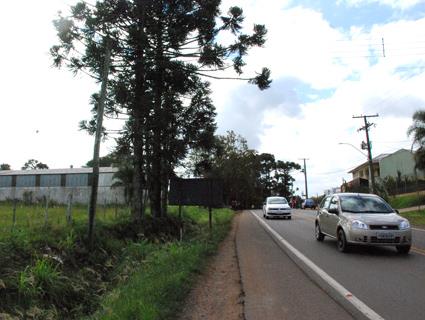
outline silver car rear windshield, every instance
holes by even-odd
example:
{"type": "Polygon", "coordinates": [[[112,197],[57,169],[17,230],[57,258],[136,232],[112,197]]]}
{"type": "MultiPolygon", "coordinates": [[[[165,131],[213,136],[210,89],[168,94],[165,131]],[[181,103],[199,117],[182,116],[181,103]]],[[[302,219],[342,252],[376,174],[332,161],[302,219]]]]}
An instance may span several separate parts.
{"type": "Polygon", "coordinates": [[[342,211],[346,212],[355,213],[393,213],[393,210],[386,202],[379,198],[374,197],[360,196],[341,196],[340,199],[341,207],[342,211]]]}
{"type": "Polygon", "coordinates": [[[272,199],[268,199],[268,204],[287,204],[287,202],[285,198],[270,198],[272,199]]]}

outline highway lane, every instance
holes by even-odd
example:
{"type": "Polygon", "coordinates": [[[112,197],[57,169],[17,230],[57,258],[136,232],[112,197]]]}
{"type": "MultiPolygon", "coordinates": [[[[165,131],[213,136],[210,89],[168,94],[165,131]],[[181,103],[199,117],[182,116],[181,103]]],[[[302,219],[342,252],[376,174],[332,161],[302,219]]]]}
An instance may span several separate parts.
{"type": "MultiPolygon", "coordinates": [[[[413,246],[412,247],[414,252],[416,253],[425,255],[425,229],[414,227],[412,227],[413,242],[413,246]]],[[[314,222],[314,221],[316,214],[316,210],[295,210],[296,213],[299,218],[303,218],[308,220],[314,222]]]]}
{"type": "MultiPolygon", "coordinates": [[[[399,255],[393,247],[354,247],[349,254],[340,253],[336,248],[336,241],[327,237],[322,243],[316,241],[314,237],[314,222],[315,210],[294,210],[292,220],[266,220],[267,224],[270,226],[292,245],[372,309],[386,319],[425,319],[425,245],[425,232],[418,230],[414,230],[414,250],[407,256],[399,255]]],[[[262,217],[262,211],[252,211],[257,215],[262,217]]]]}

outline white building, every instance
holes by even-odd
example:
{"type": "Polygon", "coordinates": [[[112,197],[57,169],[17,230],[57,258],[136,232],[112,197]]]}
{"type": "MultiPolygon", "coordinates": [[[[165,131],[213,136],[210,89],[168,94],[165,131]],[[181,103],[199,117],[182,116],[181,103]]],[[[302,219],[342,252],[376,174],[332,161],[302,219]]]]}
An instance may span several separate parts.
{"type": "MultiPolygon", "coordinates": [[[[33,201],[39,201],[47,196],[52,201],[62,204],[67,203],[71,196],[74,203],[86,204],[89,202],[91,190],[92,168],[69,168],[67,169],[52,169],[30,170],[6,170],[0,171],[0,201],[17,199],[20,200],[29,199],[33,201]]],[[[119,169],[111,167],[100,167],[99,172],[98,203],[101,204],[124,203],[124,187],[112,187],[114,180],[113,175],[119,169]]]]}

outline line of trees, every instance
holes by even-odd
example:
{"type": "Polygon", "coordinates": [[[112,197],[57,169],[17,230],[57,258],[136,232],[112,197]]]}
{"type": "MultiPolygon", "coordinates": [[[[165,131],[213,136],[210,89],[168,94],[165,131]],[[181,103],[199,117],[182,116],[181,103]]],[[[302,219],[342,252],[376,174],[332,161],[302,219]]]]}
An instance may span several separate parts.
{"type": "Polygon", "coordinates": [[[11,166],[10,165],[6,163],[2,163],[1,165],[0,163],[0,170],[11,170],[11,166]]]}
{"type": "MultiPolygon", "coordinates": [[[[244,16],[241,8],[232,6],[224,16],[219,9],[221,0],[103,0],[91,6],[82,0],[72,7],[70,17],[60,16],[54,23],[58,32],[59,44],[51,48],[54,64],[58,67],[65,65],[73,72],[84,72],[99,80],[105,57],[106,45],[111,48],[111,64],[109,69],[108,92],[105,110],[105,117],[126,119],[126,124],[117,139],[117,152],[127,167],[132,169],[132,213],[134,221],[143,219],[146,204],[143,190],[148,189],[150,209],[155,217],[166,216],[167,210],[168,179],[174,174],[175,167],[179,165],[191,150],[208,150],[213,148],[216,125],[215,120],[215,110],[210,97],[210,83],[205,79],[235,79],[244,80],[256,85],[262,90],[268,88],[271,82],[269,69],[265,68],[258,74],[243,78],[242,71],[245,64],[244,59],[250,48],[263,45],[267,31],[264,25],[254,24],[252,34],[243,33],[244,16]],[[233,42],[226,45],[219,43],[222,34],[233,37],[233,42]],[[236,75],[228,76],[231,69],[236,75]]],[[[81,128],[94,133],[96,126],[97,105],[99,101],[99,94],[95,93],[92,98],[94,119],[81,122],[81,128]]],[[[108,130],[103,127],[103,133],[108,135],[108,130]]]]}
{"type": "Polygon", "coordinates": [[[29,159],[24,165],[21,169],[24,170],[34,170],[45,169],[49,169],[48,165],[39,161],[35,159],[29,159]]]}
{"type": "MultiPolygon", "coordinates": [[[[48,165],[39,161],[35,159],[29,159],[21,168],[21,170],[32,170],[45,169],[49,169],[48,165]]],[[[12,169],[10,165],[11,164],[3,163],[1,164],[0,165],[0,170],[10,170],[12,169]]]]}
{"type": "Polygon", "coordinates": [[[228,205],[235,205],[240,208],[244,208],[259,207],[266,197],[273,195],[279,195],[288,198],[294,194],[293,185],[294,179],[291,174],[294,170],[300,170],[301,166],[297,163],[286,161],[276,160],[273,154],[265,153],[260,154],[255,150],[248,148],[247,141],[241,136],[231,131],[224,135],[215,137],[214,148],[209,152],[204,152],[196,150],[191,153],[186,164],[189,175],[220,179],[223,183],[224,202],[228,205]]]}

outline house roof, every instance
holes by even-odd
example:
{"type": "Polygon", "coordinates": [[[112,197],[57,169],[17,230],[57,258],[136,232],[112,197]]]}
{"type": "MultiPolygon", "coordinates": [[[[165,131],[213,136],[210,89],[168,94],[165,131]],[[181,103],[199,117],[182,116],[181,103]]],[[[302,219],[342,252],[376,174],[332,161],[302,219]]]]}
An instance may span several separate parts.
{"type": "MultiPolygon", "coordinates": [[[[378,163],[383,159],[392,154],[385,153],[383,154],[381,154],[373,158],[372,161],[374,163],[378,163]]],[[[348,173],[352,173],[359,170],[361,168],[368,165],[368,161],[367,161],[359,165],[353,169],[348,172],[348,173]]]]}
{"type": "MultiPolygon", "coordinates": [[[[46,174],[75,174],[92,173],[94,168],[77,168],[55,169],[49,169],[27,170],[0,170],[0,176],[19,175],[23,175],[46,174]]],[[[118,171],[118,168],[114,167],[99,167],[99,173],[113,173],[118,171]]]]}

